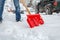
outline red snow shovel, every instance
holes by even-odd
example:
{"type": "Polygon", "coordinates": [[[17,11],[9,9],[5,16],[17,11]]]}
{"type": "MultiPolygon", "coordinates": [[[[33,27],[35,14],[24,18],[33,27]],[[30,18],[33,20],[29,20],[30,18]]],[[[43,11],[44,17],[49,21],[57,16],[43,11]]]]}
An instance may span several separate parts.
{"type": "Polygon", "coordinates": [[[41,14],[31,14],[29,10],[26,5],[24,0],[21,0],[21,2],[24,6],[26,9],[28,13],[27,17],[27,21],[30,27],[30,28],[34,28],[35,26],[39,26],[40,23],[40,25],[44,24],[44,22],[41,16],[39,15],[41,14]]]}
{"type": "Polygon", "coordinates": [[[40,23],[40,25],[44,24],[44,22],[42,18],[39,14],[29,14],[31,15],[27,15],[27,21],[29,24],[31,29],[32,28],[36,26],[39,26],[40,23]]]}

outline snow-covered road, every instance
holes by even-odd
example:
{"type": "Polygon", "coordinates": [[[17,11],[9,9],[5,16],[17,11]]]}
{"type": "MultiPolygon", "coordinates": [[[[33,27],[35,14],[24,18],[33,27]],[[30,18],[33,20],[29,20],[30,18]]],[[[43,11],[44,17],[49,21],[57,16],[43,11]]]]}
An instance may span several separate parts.
{"type": "Polygon", "coordinates": [[[60,40],[60,14],[46,15],[41,14],[41,15],[45,22],[44,25],[41,25],[31,29],[30,27],[29,29],[29,26],[26,21],[26,14],[22,14],[22,20],[23,18],[22,22],[15,22],[15,14],[7,12],[6,10],[3,15],[3,21],[0,25],[0,40],[60,40]]]}

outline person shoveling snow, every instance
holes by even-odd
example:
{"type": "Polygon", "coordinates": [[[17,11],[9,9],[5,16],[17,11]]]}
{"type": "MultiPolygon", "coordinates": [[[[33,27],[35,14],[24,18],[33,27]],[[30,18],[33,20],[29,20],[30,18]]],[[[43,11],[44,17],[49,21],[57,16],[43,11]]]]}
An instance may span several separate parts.
{"type": "MultiPolygon", "coordinates": [[[[16,11],[15,9],[16,17],[16,22],[20,21],[21,19],[20,11],[19,0],[13,0],[14,4],[16,11]]],[[[3,13],[4,5],[6,0],[0,0],[0,22],[2,22],[3,18],[2,19],[3,13]]]]}

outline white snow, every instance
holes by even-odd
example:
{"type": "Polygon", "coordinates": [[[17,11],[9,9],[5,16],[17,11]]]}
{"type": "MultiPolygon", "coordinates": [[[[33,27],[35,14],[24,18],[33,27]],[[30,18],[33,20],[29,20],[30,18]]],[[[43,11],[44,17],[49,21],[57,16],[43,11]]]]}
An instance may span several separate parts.
{"type": "Polygon", "coordinates": [[[26,21],[26,11],[25,14],[21,14],[22,16],[22,20],[23,18],[22,22],[16,22],[15,17],[15,13],[14,15],[11,11],[10,13],[6,11],[8,10],[4,9],[3,17],[3,21],[0,25],[0,40],[60,40],[60,13],[58,14],[54,13],[53,15],[44,15],[44,13],[41,13],[42,18],[43,18],[45,23],[43,24],[45,25],[41,25],[31,29],[30,27],[29,29],[29,26],[27,22],[26,21]]]}

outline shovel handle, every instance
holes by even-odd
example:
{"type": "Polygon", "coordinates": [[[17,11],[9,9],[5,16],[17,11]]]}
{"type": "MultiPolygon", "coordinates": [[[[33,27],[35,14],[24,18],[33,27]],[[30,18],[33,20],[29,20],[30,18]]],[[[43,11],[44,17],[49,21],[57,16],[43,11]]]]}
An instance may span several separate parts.
{"type": "Polygon", "coordinates": [[[29,15],[30,14],[31,14],[25,2],[25,0],[20,0],[20,1],[26,9],[29,15]]]}

